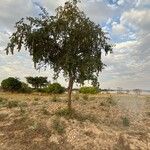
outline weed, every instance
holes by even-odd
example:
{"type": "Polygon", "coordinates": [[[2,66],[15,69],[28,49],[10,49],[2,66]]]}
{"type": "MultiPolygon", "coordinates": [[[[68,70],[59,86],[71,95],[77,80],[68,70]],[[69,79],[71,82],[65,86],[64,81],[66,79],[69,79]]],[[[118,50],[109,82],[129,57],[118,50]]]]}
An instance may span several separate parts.
{"type": "Polygon", "coordinates": [[[61,122],[59,118],[57,118],[53,120],[52,127],[58,134],[63,134],[65,131],[65,124],[62,122],[61,122]]]}
{"type": "Polygon", "coordinates": [[[125,117],[122,117],[122,122],[124,127],[125,126],[126,127],[130,125],[130,121],[129,118],[125,117]]]}
{"type": "Polygon", "coordinates": [[[20,106],[19,105],[19,102],[17,101],[9,101],[7,104],[7,108],[11,108],[9,109],[16,107],[20,106]]]}

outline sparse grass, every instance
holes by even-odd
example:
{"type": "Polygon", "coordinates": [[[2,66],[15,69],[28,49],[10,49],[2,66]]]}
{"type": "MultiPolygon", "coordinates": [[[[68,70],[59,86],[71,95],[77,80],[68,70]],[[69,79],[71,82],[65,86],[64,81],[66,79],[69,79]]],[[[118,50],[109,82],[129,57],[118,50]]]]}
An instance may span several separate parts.
{"type": "Polygon", "coordinates": [[[123,126],[128,127],[130,126],[130,122],[129,118],[125,117],[122,117],[122,120],[123,126]]]}
{"type": "Polygon", "coordinates": [[[62,117],[64,117],[68,119],[75,119],[81,122],[83,122],[87,120],[89,120],[91,122],[97,123],[98,122],[97,118],[90,114],[86,114],[84,115],[78,112],[73,109],[70,110],[66,108],[62,109],[61,109],[56,112],[56,115],[62,117]]]}
{"type": "Polygon", "coordinates": [[[37,130],[39,126],[39,125],[35,120],[30,127],[29,125],[29,129],[32,130],[37,130]]]}
{"type": "Polygon", "coordinates": [[[58,134],[62,134],[65,133],[65,124],[62,122],[61,122],[59,118],[54,118],[56,119],[53,119],[52,127],[58,134]]]}
{"type": "Polygon", "coordinates": [[[40,104],[36,101],[35,101],[31,103],[33,104],[32,105],[36,106],[36,105],[40,104]]]}
{"type": "Polygon", "coordinates": [[[21,115],[25,115],[26,111],[24,108],[25,107],[20,106],[19,109],[20,107],[20,113],[21,115]]]}
{"type": "Polygon", "coordinates": [[[60,102],[60,99],[55,95],[54,95],[51,100],[53,102],[60,102]]]}
{"type": "Polygon", "coordinates": [[[45,115],[50,115],[50,113],[46,108],[44,105],[41,110],[42,114],[45,115]]]}
{"type": "Polygon", "coordinates": [[[7,108],[11,108],[9,109],[14,108],[19,106],[19,102],[14,100],[15,101],[8,101],[7,106],[7,108]]]}
{"type": "Polygon", "coordinates": [[[80,98],[79,94],[77,92],[74,96],[74,100],[77,100],[77,102],[80,98]]]}
{"type": "Polygon", "coordinates": [[[106,101],[109,105],[114,106],[117,104],[115,100],[114,100],[112,96],[111,96],[109,97],[108,97],[106,101]]]}
{"type": "Polygon", "coordinates": [[[0,114],[0,121],[4,121],[8,115],[9,114],[2,114],[4,113],[0,114]]]}
{"type": "Polygon", "coordinates": [[[103,106],[108,107],[117,105],[117,103],[113,98],[112,96],[109,96],[106,100],[101,102],[100,105],[101,106],[103,106]]]}
{"type": "Polygon", "coordinates": [[[28,106],[27,102],[20,102],[19,105],[21,107],[27,107],[28,106]]]}
{"type": "Polygon", "coordinates": [[[34,98],[34,101],[39,101],[39,98],[34,98]]]}
{"type": "Polygon", "coordinates": [[[7,101],[7,99],[0,97],[0,108],[3,107],[5,107],[7,104],[8,99],[7,101]]]}
{"type": "Polygon", "coordinates": [[[89,98],[90,97],[86,94],[85,94],[82,96],[83,100],[88,100],[89,98]]]}
{"type": "Polygon", "coordinates": [[[146,112],[146,115],[150,117],[150,112],[146,112]]]}

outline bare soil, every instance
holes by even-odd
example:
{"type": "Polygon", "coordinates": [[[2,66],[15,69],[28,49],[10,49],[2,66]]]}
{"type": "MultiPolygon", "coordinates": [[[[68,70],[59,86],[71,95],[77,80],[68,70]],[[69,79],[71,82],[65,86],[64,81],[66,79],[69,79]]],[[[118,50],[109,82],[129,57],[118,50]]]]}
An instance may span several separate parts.
{"type": "Polygon", "coordinates": [[[45,95],[36,93],[34,94],[25,94],[3,93],[1,91],[0,96],[0,150],[150,150],[150,96],[123,95],[113,94],[84,95],[74,94],[73,97],[73,111],[70,115],[66,108],[67,95],[45,95]]]}

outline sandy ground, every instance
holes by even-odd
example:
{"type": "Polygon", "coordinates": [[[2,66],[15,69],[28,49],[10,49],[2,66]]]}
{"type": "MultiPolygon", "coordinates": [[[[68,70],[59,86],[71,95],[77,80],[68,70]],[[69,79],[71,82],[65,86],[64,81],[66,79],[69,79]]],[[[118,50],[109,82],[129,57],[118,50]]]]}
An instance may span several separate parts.
{"type": "Polygon", "coordinates": [[[54,96],[38,94],[22,94],[2,93],[1,91],[0,96],[0,150],[150,150],[150,96],[123,95],[111,94],[86,95],[73,94],[73,106],[74,110],[70,115],[66,108],[66,95],[58,95],[54,96]]]}

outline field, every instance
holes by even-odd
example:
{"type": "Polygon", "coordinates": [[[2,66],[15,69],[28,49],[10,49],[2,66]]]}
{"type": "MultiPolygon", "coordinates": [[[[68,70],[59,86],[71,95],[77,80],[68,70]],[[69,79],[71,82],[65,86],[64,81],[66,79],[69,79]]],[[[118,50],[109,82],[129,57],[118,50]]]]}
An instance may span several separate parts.
{"type": "Polygon", "coordinates": [[[82,95],[78,94],[73,94],[73,106],[74,110],[70,113],[66,108],[67,95],[44,95],[36,93],[34,94],[21,94],[5,93],[1,92],[0,95],[0,150],[146,150],[150,149],[150,96],[142,96],[122,94],[121,95],[115,94],[82,95]]]}

